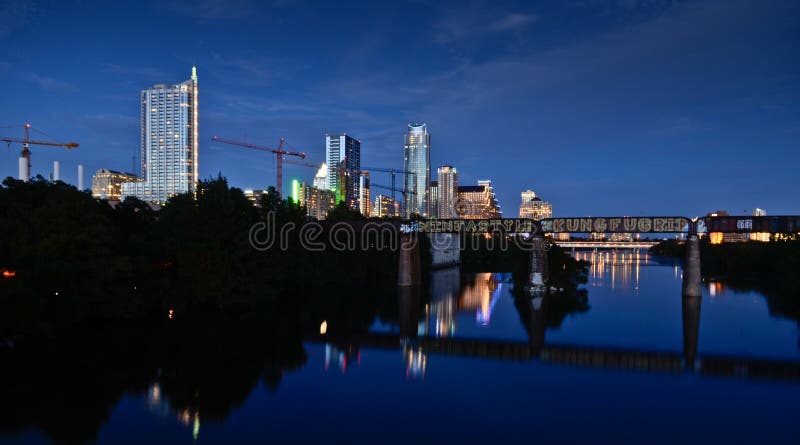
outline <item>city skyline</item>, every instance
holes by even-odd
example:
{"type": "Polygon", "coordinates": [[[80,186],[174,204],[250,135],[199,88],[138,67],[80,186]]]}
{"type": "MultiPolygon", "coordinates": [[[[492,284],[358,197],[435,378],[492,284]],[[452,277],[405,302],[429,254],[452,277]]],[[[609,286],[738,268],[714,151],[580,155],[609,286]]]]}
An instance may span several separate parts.
{"type": "MultiPolygon", "coordinates": [[[[338,129],[357,134],[365,144],[363,164],[401,168],[401,140],[406,122],[427,122],[437,139],[431,165],[458,165],[464,184],[490,177],[504,207],[514,206],[521,191],[532,187],[557,205],[559,215],[654,214],[700,215],[722,207],[738,214],[764,206],[772,215],[799,213],[796,182],[798,106],[797,69],[790,62],[796,36],[796,3],[682,2],[668,6],[620,5],[605,8],[507,4],[494,8],[482,3],[463,8],[430,8],[413,42],[428,65],[418,73],[403,69],[382,55],[402,42],[379,26],[386,12],[405,14],[400,6],[365,6],[359,14],[376,28],[375,48],[359,48],[360,38],[337,43],[352,51],[347,65],[334,65],[325,76],[317,68],[331,59],[298,58],[305,50],[314,56],[331,47],[308,49],[320,42],[316,33],[294,40],[285,49],[248,43],[256,18],[279,22],[277,28],[295,25],[309,8],[302,5],[250,9],[250,18],[237,3],[218,20],[178,8],[159,10],[155,4],[110,10],[98,6],[92,16],[73,3],[20,10],[26,28],[11,24],[1,29],[3,95],[12,107],[1,107],[0,120],[2,135],[18,137],[25,122],[56,136],[82,143],[75,151],[33,148],[32,173],[47,176],[54,160],[62,161],[62,178],[72,183],[77,163],[90,172],[103,168],[128,172],[138,144],[136,91],[180,77],[194,61],[204,81],[200,127],[201,179],[221,173],[239,188],[260,188],[274,184],[274,158],[257,153],[236,152],[211,145],[209,137],[218,131],[272,146],[282,136],[317,162],[323,162],[320,134],[338,129]],[[124,19],[149,16],[156,22],[184,19],[170,33],[189,33],[190,38],[167,49],[154,49],[145,42],[121,38],[135,31],[124,19]],[[63,17],[76,21],[75,30],[58,36],[69,51],[42,59],[25,55],[42,52],[63,17]],[[100,14],[109,19],[94,26],[81,26],[100,14]],[[554,30],[568,16],[575,19],[560,33],[554,30]],[[730,43],[750,50],[731,52],[725,48],[730,43]],[[341,108],[326,112],[327,102],[341,103],[341,108]],[[81,45],[88,37],[96,46],[81,45]],[[332,97],[319,100],[321,90],[332,97]],[[80,57],[80,67],[68,62],[80,57]],[[517,70],[525,79],[508,74],[517,70]],[[613,52],[617,44],[627,51],[613,52]]],[[[1,176],[15,176],[18,147],[9,148],[0,164],[1,176]]],[[[287,167],[286,177],[311,178],[303,167],[287,167]]],[[[320,16],[343,13],[320,3],[320,16]]]]}

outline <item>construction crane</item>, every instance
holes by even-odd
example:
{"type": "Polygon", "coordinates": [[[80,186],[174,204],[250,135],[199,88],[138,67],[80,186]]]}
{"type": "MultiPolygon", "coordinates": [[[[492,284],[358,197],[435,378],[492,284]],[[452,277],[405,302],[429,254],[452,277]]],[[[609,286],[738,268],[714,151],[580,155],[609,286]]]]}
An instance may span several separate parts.
{"type": "Polygon", "coordinates": [[[394,192],[397,191],[402,192],[404,199],[402,210],[405,210],[406,197],[408,194],[412,195],[416,195],[416,192],[403,190],[398,190],[394,187],[391,187],[384,185],[374,183],[370,183],[370,186],[383,189],[392,191],[392,202],[397,203],[398,207],[400,204],[394,198],[394,192]]]}
{"type": "Polygon", "coordinates": [[[73,142],[67,142],[63,143],[31,140],[29,136],[30,124],[26,123],[24,126],[25,131],[25,135],[23,139],[15,138],[0,138],[0,141],[5,142],[10,145],[12,143],[22,143],[23,147],[19,159],[19,179],[23,181],[29,181],[30,177],[31,160],[31,152],[29,148],[31,144],[35,145],[63,147],[69,150],[78,147],[80,144],[73,142]]]}
{"type": "MultiPolygon", "coordinates": [[[[368,173],[371,171],[385,172],[391,174],[391,187],[385,187],[393,192],[392,199],[395,199],[394,191],[403,191],[396,188],[396,174],[411,175],[416,175],[416,173],[407,171],[402,169],[371,167],[361,167],[361,170],[348,170],[357,174],[368,173]]],[[[319,164],[297,161],[287,159],[285,162],[297,165],[315,168],[319,168],[324,164],[319,164]]]]}
{"type": "Polygon", "coordinates": [[[391,183],[392,199],[395,199],[395,195],[396,175],[398,173],[405,175],[416,175],[416,172],[411,172],[401,169],[388,168],[370,167],[362,167],[362,169],[369,171],[376,171],[390,173],[391,175],[391,183]]]}
{"type": "Polygon", "coordinates": [[[323,164],[313,163],[309,162],[299,161],[291,159],[284,159],[284,162],[290,164],[302,166],[319,169],[323,164]]]}
{"type": "MultiPolygon", "coordinates": [[[[417,173],[407,171],[400,169],[372,167],[363,167],[359,170],[347,169],[345,171],[359,175],[369,176],[370,171],[386,172],[391,174],[392,182],[391,186],[382,185],[371,182],[369,186],[392,191],[391,199],[392,197],[393,202],[397,202],[395,193],[398,192],[402,193],[403,197],[403,202],[405,205],[407,195],[415,195],[418,193],[402,189],[396,188],[395,174],[414,175],[417,173]]],[[[285,162],[296,165],[319,169],[323,164],[286,159],[285,162]]]]}
{"type": "MultiPolygon", "coordinates": [[[[396,188],[395,174],[415,175],[416,173],[407,171],[400,169],[372,167],[362,167],[362,170],[353,170],[349,169],[346,171],[357,174],[363,174],[369,176],[369,172],[372,171],[387,172],[391,174],[392,182],[392,186],[385,186],[371,183],[372,186],[392,191],[392,199],[396,201],[395,196],[395,192],[401,192],[404,197],[408,194],[416,194],[415,192],[407,191],[396,188]]],[[[286,159],[285,162],[296,165],[319,169],[323,164],[314,163],[292,160],[286,159]]]]}
{"type": "Polygon", "coordinates": [[[283,149],[285,142],[284,138],[281,136],[278,148],[273,148],[245,142],[241,142],[222,138],[216,136],[212,137],[212,142],[217,142],[240,146],[242,147],[264,151],[273,152],[276,156],[276,168],[277,172],[276,187],[279,195],[282,195],[283,177],[283,168],[284,156],[294,156],[304,160],[306,156],[306,153],[289,151],[283,149]]]}
{"type": "Polygon", "coordinates": [[[404,194],[411,194],[415,196],[416,192],[410,191],[403,191],[389,186],[373,183],[371,181],[370,186],[393,191],[398,191],[404,194]]]}

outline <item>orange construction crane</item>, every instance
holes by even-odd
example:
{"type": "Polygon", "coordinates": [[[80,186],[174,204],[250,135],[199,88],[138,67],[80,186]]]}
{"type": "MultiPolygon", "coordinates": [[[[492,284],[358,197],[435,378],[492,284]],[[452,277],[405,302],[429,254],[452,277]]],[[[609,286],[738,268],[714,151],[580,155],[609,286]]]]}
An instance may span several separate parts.
{"type": "Polygon", "coordinates": [[[241,142],[222,138],[216,136],[212,137],[212,142],[217,142],[240,146],[242,147],[259,150],[271,152],[276,155],[276,166],[277,174],[276,187],[280,196],[282,194],[283,176],[283,166],[284,156],[295,156],[305,160],[306,155],[305,153],[288,151],[283,149],[285,141],[283,137],[281,137],[277,148],[273,148],[245,142],[241,142]]]}
{"type": "Polygon", "coordinates": [[[30,140],[29,135],[31,124],[27,123],[24,125],[25,131],[24,139],[14,138],[0,138],[0,141],[5,142],[9,144],[13,142],[23,144],[23,148],[20,155],[19,170],[19,179],[27,182],[30,178],[31,158],[31,152],[29,149],[29,145],[57,146],[66,148],[68,150],[79,146],[79,144],[74,142],[68,142],[64,143],[30,140]]]}

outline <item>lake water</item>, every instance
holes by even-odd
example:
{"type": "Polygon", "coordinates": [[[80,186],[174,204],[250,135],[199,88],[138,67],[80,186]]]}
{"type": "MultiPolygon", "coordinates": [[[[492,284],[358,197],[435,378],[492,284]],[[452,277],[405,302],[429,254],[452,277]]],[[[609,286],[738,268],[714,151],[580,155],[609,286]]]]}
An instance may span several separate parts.
{"type": "MultiPolygon", "coordinates": [[[[305,334],[302,346],[305,356],[298,366],[284,367],[278,376],[255,375],[224,409],[209,413],[199,404],[178,402],[174,387],[159,368],[146,385],[131,385],[96,422],[96,444],[186,443],[272,443],[334,441],[471,443],[475,442],[688,443],[800,443],[800,381],[796,380],[800,357],[800,330],[798,322],[771,313],[767,297],[755,291],[735,291],[720,283],[705,283],[702,300],[681,299],[681,266],[630,252],[579,252],[574,255],[592,261],[586,292],[531,300],[514,292],[510,274],[461,274],[458,269],[437,270],[432,277],[430,301],[425,305],[415,293],[399,293],[396,320],[377,316],[365,332],[336,335],[336,320],[323,320],[319,335],[305,334]]],[[[19,431],[0,431],[0,443],[70,443],[74,438],[58,435],[58,410],[48,413],[48,400],[35,401],[44,417],[19,431]]],[[[204,391],[225,393],[231,375],[210,373],[204,380],[204,391]]],[[[83,382],[74,409],[79,410],[101,391],[83,382]]],[[[230,368],[244,365],[231,361],[230,368]]]]}

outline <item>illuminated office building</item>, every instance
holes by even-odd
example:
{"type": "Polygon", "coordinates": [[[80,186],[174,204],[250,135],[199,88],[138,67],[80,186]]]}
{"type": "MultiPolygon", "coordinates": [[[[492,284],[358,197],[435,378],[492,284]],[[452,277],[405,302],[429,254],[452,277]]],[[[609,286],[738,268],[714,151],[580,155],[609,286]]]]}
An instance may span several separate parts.
{"type": "MultiPolygon", "coordinates": [[[[749,237],[749,235],[745,233],[731,233],[711,232],[709,235],[709,239],[711,244],[731,243],[737,242],[741,242],[746,241],[749,237]]],[[[705,216],[709,217],[726,216],[730,216],[729,212],[723,210],[719,210],[713,213],[709,213],[705,216]]]]}
{"type": "Polygon", "coordinates": [[[634,239],[634,234],[630,233],[610,233],[608,239],[613,242],[632,242],[634,239]]]}
{"type": "Polygon", "coordinates": [[[122,192],[121,187],[123,183],[129,182],[133,183],[141,180],[134,174],[105,169],[100,169],[92,176],[92,196],[96,199],[105,199],[111,201],[118,201],[122,199],[122,192]]]}
{"type": "Polygon", "coordinates": [[[431,217],[438,217],[438,206],[439,194],[438,181],[431,181],[429,187],[429,199],[430,197],[429,208],[431,217]]]}
{"type": "MultiPolygon", "coordinates": [[[[750,240],[754,241],[769,242],[770,240],[770,233],[766,232],[756,232],[750,234],[750,240]]],[[[752,213],[753,216],[766,216],[766,211],[757,207],[752,213]]]]}
{"type": "Polygon", "coordinates": [[[323,163],[320,168],[317,172],[313,180],[313,187],[324,189],[329,189],[328,182],[328,168],[327,163],[323,163]]]}
{"type": "Polygon", "coordinates": [[[244,196],[256,206],[260,206],[260,201],[262,196],[268,194],[268,189],[258,189],[254,190],[250,189],[247,189],[243,191],[244,196]]]}
{"type": "Polygon", "coordinates": [[[458,186],[458,197],[455,208],[456,213],[458,218],[467,219],[500,218],[502,215],[492,187],[490,180],[478,181],[478,186],[458,186]]]}
{"type": "Polygon", "coordinates": [[[121,184],[122,196],[135,196],[143,200],[162,204],[170,197],[174,195],[194,192],[199,175],[198,154],[199,147],[198,134],[198,81],[195,67],[193,67],[191,79],[175,85],[156,85],[141,92],[141,149],[140,154],[142,182],[130,182],[121,184]]]}
{"type": "Polygon", "coordinates": [[[361,174],[360,153],[360,142],[344,133],[340,135],[326,135],[326,156],[328,189],[335,193],[337,202],[344,201],[351,210],[359,210],[359,183],[361,174]]]}
{"type": "Polygon", "coordinates": [[[306,207],[307,215],[318,220],[322,220],[326,219],[328,212],[334,208],[336,204],[336,197],[334,192],[330,190],[317,188],[304,183],[299,183],[297,194],[297,199],[300,204],[306,207]]]}
{"type": "Polygon", "coordinates": [[[370,194],[370,180],[368,175],[362,174],[359,179],[359,209],[360,213],[366,217],[370,216],[371,207],[370,194]]]}
{"type": "Polygon", "coordinates": [[[382,195],[376,195],[373,206],[371,210],[371,217],[397,217],[401,216],[399,203],[395,200],[388,196],[382,195]]]}
{"type": "Polygon", "coordinates": [[[437,214],[440,219],[456,218],[456,201],[458,197],[458,173],[455,167],[449,166],[440,166],[437,171],[438,181],[437,214]]]}
{"type": "Polygon", "coordinates": [[[552,217],[552,205],[548,202],[541,199],[531,190],[527,190],[521,193],[521,202],[519,210],[519,218],[528,218],[536,220],[539,220],[552,217]]]}
{"type": "Polygon", "coordinates": [[[404,169],[411,174],[405,174],[405,206],[406,218],[415,213],[425,218],[430,216],[429,201],[430,173],[430,137],[428,133],[426,124],[409,124],[404,140],[404,169]]]}

